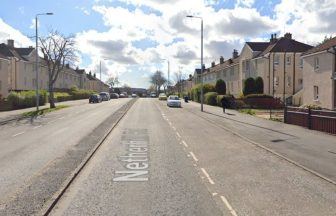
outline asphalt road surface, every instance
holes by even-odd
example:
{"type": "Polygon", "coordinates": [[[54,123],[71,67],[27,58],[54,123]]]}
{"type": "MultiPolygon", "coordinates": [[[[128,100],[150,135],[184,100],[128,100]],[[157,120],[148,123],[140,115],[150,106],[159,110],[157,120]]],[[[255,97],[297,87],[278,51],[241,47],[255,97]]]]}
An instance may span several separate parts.
{"type": "Polygon", "coordinates": [[[324,215],[336,215],[336,186],[279,157],[252,144],[222,127],[208,121],[202,116],[186,108],[168,108],[163,101],[155,99],[139,99],[133,106],[104,142],[101,147],[71,185],[54,208],[50,215],[210,215],[324,215]]]}
{"type": "MultiPolygon", "coordinates": [[[[55,182],[64,180],[59,178],[66,172],[59,173],[63,168],[70,172],[72,168],[71,165],[78,161],[73,160],[66,165],[59,163],[70,151],[74,152],[76,145],[110,116],[131,99],[120,99],[96,104],[90,104],[88,103],[71,107],[51,113],[39,118],[32,122],[29,120],[24,120],[0,126],[0,215],[20,215],[24,214],[29,215],[38,211],[42,204],[37,205],[40,200],[45,198],[42,194],[51,193],[50,190],[57,190],[57,187],[63,182],[55,182]],[[49,179],[45,178],[48,170],[49,179]]],[[[89,150],[90,145],[87,145],[85,150],[89,150]]]]}

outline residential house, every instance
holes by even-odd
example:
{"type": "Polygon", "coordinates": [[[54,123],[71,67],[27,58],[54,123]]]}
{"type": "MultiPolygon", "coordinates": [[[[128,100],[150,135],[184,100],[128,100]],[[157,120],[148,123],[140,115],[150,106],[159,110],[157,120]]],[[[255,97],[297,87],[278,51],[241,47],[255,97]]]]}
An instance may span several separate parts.
{"type": "Polygon", "coordinates": [[[4,55],[0,54],[0,100],[3,98],[7,97],[8,93],[9,85],[9,81],[8,83],[9,78],[10,62],[4,55]]]}
{"type": "Polygon", "coordinates": [[[327,109],[336,109],[336,37],[335,37],[313,48],[302,54],[301,60],[302,64],[301,66],[303,69],[303,104],[312,104],[320,106],[327,109]]]}
{"type": "Polygon", "coordinates": [[[91,75],[91,71],[89,74],[86,74],[88,80],[86,84],[86,89],[92,90],[98,92],[109,92],[109,85],[108,85],[96,78],[95,74],[93,75],[91,75]]]}

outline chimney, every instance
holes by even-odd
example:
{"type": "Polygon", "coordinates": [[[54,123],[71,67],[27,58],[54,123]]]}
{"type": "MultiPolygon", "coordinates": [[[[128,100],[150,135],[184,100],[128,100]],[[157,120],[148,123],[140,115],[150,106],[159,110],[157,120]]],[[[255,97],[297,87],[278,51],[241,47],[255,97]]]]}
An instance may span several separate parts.
{"type": "Polygon", "coordinates": [[[223,64],[224,63],[224,59],[222,55],[220,58],[220,64],[223,64]]]}
{"type": "Polygon", "coordinates": [[[7,40],[7,45],[12,48],[14,48],[14,40],[10,39],[7,40]]]}
{"type": "Polygon", "coordinates": [[[215,67],[215,62],[214,60],[211,64],[211,67],[215,67]]]}
{"type": "Polygon", "coordinates": [[[235,48],[233,51],[232,58],[234,59],[238,57],[238,52],[235,48]]]}
{"type": "Polygon", "coordinates": [[[277,40],[277,35],[275,34],[271,34],[270,44],[271,43],[275,43],[277,40]]]}
{"type": "Polygon", "coordinates": [[[283,36],[288,39],[292,39],[292,34],[291,33],[287,33],[283,36]]]}

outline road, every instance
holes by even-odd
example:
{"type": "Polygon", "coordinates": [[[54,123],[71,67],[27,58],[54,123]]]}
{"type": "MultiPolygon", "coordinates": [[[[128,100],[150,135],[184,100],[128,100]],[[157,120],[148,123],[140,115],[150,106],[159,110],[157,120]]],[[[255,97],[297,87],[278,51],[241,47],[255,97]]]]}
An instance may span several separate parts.
{"type": "MultiPolygon", "coordinates": [[[[70,186],[53,209],[50,215],[234,215],[336,215],[336,186],[327,181],[276,155],[259,147],[218,124],[212,122],[209,116],[198,113],[193,105],[183,104],[183,109],[168,108],[165,103],[156,99],[139,99],[132,107],[104,142],[100,148],[70,186]]],[[[231,127],[240,128],[240,124],[231,122],[231,127]]]]}
{"type": "Polygon", "coordinates": [[[48,199],[59,187],[75,167],[74,167],[93,146],[92,137],[88,137],[87,142],[82,142],[91,132],[98,128],[101,131],[96,132],[100,137],[104,134],[99,132],[105,132],[106,128],[99,126],[120,108],[131,100],[129,99],[120,99],[118,100],[112,100],[98,104],[84,104],[71,107],[51,113],[37,119],[32,122],[28,119],[0,126],[0,200],[0,215],[27,214],[33,213],[39,210],[43,204],[42,199],[48,199]]]}

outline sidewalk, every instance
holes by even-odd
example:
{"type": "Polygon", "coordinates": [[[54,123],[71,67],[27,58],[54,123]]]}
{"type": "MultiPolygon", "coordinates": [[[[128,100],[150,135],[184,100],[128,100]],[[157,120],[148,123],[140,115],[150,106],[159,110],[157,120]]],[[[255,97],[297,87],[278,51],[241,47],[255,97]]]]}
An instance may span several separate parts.
{"type": "MultiPolygon", "coordinates": [[[[0,125],[10,121],[16,120],[20,118],[23,113],[36,110],[36,107],[33,107],[29,108],[15,110],[7,111],[0,112],[0,125]]],[[[87,99],[86,99],[82,99],[84,100],[77,100],[67,101],[56,103],[56,105],[65,105],[74,106],[81,105],[89,102],[88,101],[87,99]]],[[[41,109],[45,108],[49,108],[49,103],[46,103],[46,105],[38,107],[41,109]]]]}
{"type": "Polygon", "coordinates": [[[273,151],[287,158],[336,182],[336,140],[334,135],[330,135],[322,132],[310,130],[302,127],[264,119],[246,114],[240,113],[238,111],[229,109],[225,115],[220,107],[204,105],[204,112],[200,112],[200,103],[191,102],[187,104],[183,103],[183,108],[194,113],[199,116],[210,121],[219,126],[231,131],[236,134],[273,151]]]}

